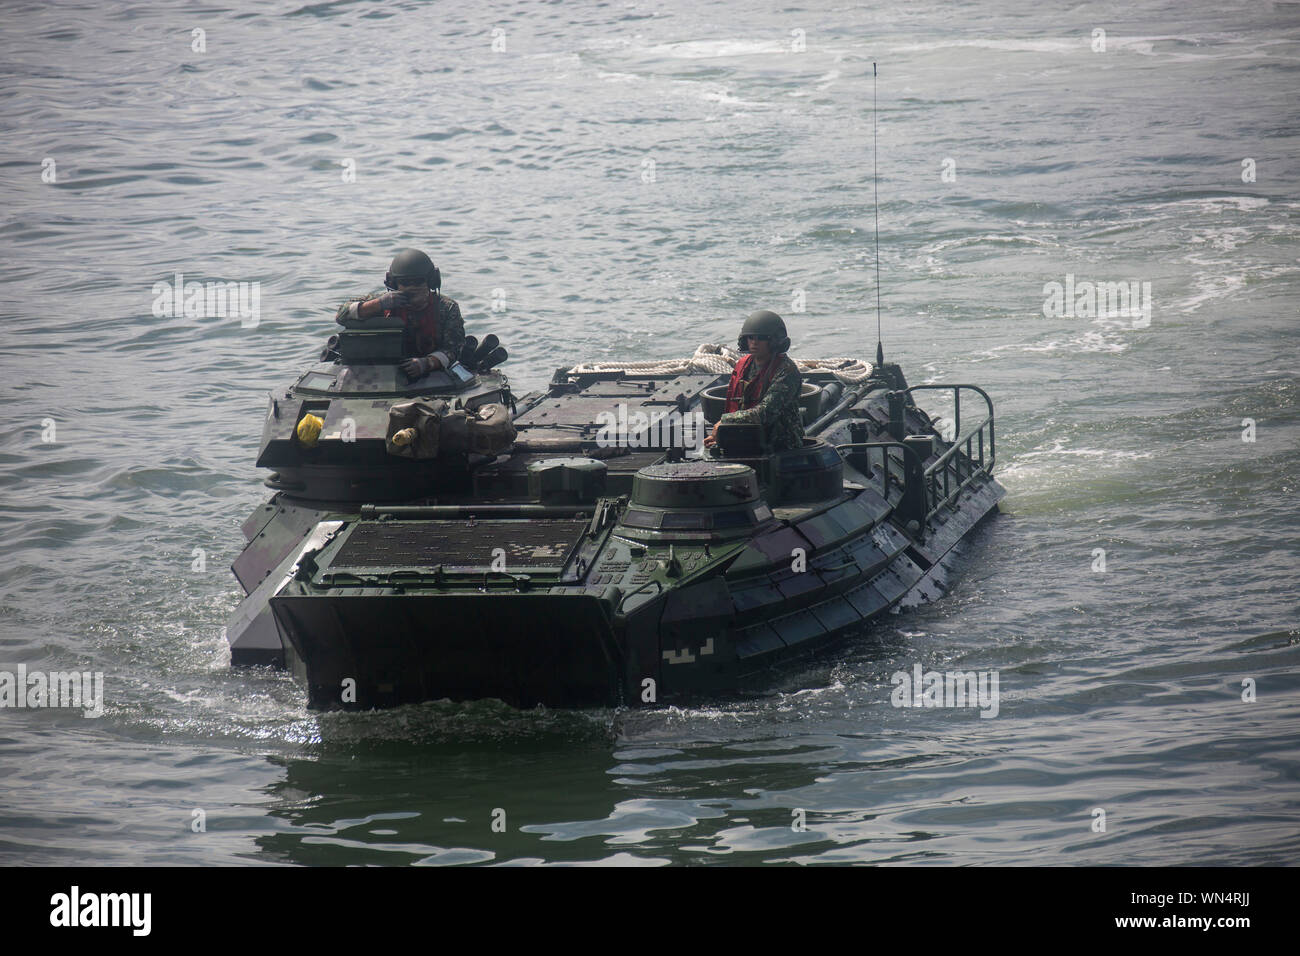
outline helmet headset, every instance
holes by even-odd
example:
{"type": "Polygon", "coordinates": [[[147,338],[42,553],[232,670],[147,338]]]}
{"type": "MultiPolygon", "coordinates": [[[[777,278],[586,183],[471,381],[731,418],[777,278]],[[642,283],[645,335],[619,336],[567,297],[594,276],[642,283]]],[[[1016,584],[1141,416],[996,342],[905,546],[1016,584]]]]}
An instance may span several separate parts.
{"type": "Polygon", "coordinates": [[[748,316],[738,337],[738,349],[744,352],[747,348],[746,340],[751,335],[761,337],[769,342],[774,356],[787,352],[791,344],[781,317],[775,313],[768,310],[758,310],[748,316]]]}
{"type": "Polygon", "coordinates": [[[398,287],[397,280],[401,278],[424,277],[430,290],[436,291],[440,289],[441,279],[440,271],[428,256],[420,250],[409,248],[401,252],[393,259],[385,276],[384,284],[387,289],[396,291],[398,287]]]}

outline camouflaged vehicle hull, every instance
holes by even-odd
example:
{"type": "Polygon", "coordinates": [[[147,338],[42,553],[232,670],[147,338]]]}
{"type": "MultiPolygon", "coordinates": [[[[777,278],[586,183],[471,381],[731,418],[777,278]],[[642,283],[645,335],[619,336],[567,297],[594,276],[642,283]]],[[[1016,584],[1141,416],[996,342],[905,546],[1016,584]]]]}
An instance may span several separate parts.
{"type": "Polygon", "coordinates": [[[956,548],[994,510],[1004,491],[992,476],[995,436],[991,401],[974,385],[908,387],[896,365],[879,365],[867,380],[846,385],[829,372],[805,372],[805,447],[777,454],[765,453],[752,431],[731,434],[722,459],[682,457],[680,430],[652,425],[715,411],[720,374],[557,373],[548,390],[516,400],[500,373],[450,375],[405,387],[381,365],[351,368],[336,357],[272,400],[258,464],[278,468],[272,497],[243,526],[249,543],[232,568],[248,593],[229,625],[233,663],[289,667],[305,682],[311,707],[367,709],[435,699],[498,698],[516,706],[576,707],[661,704],[733,691],[779,662],[810,653],[900,605],[939,597],[956,548]],[[467,404],[495,401],[513,406],[517,440],[500,455],[412,461],[385,454],[386,408],[414,394],[454,395],[467,404]],[[947,391],[956,402],[955,441],[944,441],[915,399],[929,390],[947,391]],[[321,441],[310,451],[295,447],[292,428],[306,408],[325,417],[321,441]]]}

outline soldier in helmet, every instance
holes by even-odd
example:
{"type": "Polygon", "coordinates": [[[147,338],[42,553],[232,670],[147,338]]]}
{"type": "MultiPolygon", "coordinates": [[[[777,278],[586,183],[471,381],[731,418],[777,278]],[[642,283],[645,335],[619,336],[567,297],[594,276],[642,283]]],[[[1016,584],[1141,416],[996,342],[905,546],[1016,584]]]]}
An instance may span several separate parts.
{"type": "MultiPolygon", "coordinates": [[[[746,320],[739,336],[738,348],[749,353],[737,362],[727,389],[726,410],[717,424],[747,423],[762,425],[767,444],[773,452],[801,448],[804,434],[799,401],[802,385],[801,374],[786,352],[791,345],[783,321],[775,312],[760,310],[752,313],[746,320]]],[[[717,429],[717,425],[705,440],[706,447],[716,445],[717,429]]]]}
{"type": "Polygon", "coordinates": [[[408,357],[399,367],[413,381],[434,370],[448,367],[459,357],[465,337],[463,320],[457,302],[439,292],[441,279],[439,270],[425,253],[416,249],[405,249],[394,258],[385,277],[386,291],[348,300],[338,310],[335,320],[341,323],[384,316],[400,317],[405,328],[403,353],[408,357]]]}

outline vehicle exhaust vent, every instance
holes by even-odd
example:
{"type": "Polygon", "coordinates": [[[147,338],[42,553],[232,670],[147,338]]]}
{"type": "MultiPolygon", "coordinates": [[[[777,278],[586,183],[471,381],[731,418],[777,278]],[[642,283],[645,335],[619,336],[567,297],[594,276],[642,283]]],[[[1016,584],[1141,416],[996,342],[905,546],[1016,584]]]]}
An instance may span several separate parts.
{"type": "Polygon", "coordinates": [[[510,571],[562,567],[589,524],[589,519],[526,520],[359,522],[352,526],[348,537],[328,566],[333,571],[349,568],[431,568],[441,565],[445,568],[491,568],[498,548],[504,551],[506,569],[510,571]]]}

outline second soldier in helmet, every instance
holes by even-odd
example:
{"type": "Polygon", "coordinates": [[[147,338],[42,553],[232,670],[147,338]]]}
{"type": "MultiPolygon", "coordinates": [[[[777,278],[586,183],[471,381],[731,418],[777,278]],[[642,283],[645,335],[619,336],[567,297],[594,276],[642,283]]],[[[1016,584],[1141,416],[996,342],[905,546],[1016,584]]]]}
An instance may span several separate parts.
{"type": "Polygon", "coordinates": [[[452,299],[440,294],[441,277],[438,269],[425,253],[416,249],[405,249],[394,258],[385,277],[386,291],[350,299],[337,309],[336,322],[353,321],[385,316],[400,317],[405,329],[403,354],[409,357],[400,366],[409,379],[415,380],[433,370],[447,368],[460,356],[465,337],[463,321],[458,304],[452,299]]]}
{"type": "MultiPolygon", "coordinates": [[[[752,313],[743,325],[738,342],[741,351],[749,351],[736,364],[727,391],[726,409],[718,424],[756,424],[762,426],[766,443],[771,451],[778,452],[802,447],[804,434],[799,400],[802,388],[802,376],[786,352],[791,345],[783,321],[775,312],[760,310],[752,313]]],[[[706,446],[714,446],[717,440],[717,424],[705,439],[706,446]]]]}

